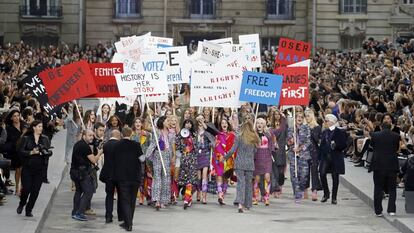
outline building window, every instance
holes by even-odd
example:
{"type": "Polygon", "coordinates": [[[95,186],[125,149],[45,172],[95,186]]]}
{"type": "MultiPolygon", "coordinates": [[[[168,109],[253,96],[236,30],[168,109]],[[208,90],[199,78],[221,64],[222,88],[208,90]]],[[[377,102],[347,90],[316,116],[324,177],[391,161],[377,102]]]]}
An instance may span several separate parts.
{"type": "Polygon", "coordinates": [[[190,5],[190,14],[192,18],[213,18],[215,14],[215,0],[191,0],[190,5]]]}
{"type": "Polygon", "coordinates": [[[355,36],[343,35],[340,37],[341,43],[341,48],[344,49],[358,49],[362,47],[362,42],[364,41],[364,37],[362,36],[355,36]]]}
{"type": "Polygon", "coordinates": [[[116,17],[121,17],[119,18],[126,17],[139,17],[141,14],[141,1],[139,0],[116,0],[116,17]]]}
{"type": "Polygon", "coordinates": [[[404,4],[408,4],[406,5],[410,4],[414,4],[414,0],[403,0],[402,3],[404,4]]]}
{"type": "Polygon", "coordinates": [[[294,17],[294,1],[292,0],[268,0],[267,3],[267,18],[284,19],[293,19],[294,17]]]}
{"type": "Polygon", "coordinates": [[[340,13],[343,14],[366,14],[367,12],[367,0],[341,0],[340,3],[340,13]]]}
{"type": "Polygon", "coordinates": [[[61,17],[62,15],[62,8],[59,3],[58,5],[58,0],[24,0],[21,5],[20,8],[20,13],[22,17],[45,17],[43,16],[50,17],[61,17]]]}

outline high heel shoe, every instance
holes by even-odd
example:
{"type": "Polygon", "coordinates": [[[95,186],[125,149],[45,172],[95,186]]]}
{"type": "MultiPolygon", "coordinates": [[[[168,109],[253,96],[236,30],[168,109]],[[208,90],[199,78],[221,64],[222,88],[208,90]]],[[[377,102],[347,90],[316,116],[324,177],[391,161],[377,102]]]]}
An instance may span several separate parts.
{"type": "Polygon", "coordinates": [[[202,202],[202,204],[207,204],[207,199],[206,194],[203,193],[202,202]]]}
{"type": "Polygon", "coordinates": [[[225,205],[223,198],[218,198],[218,201],[220,205],[225,205]]]}
{"type": "Polygon", "coordinates": [[[243,213],[243,211],[244,213],[243,208],[238,208],[238,213],[243,213]]]}
{"type": "Polygon", "coordinates": [[[161,209],[161,205],[157,203],[155,207],[157,212],[158,211],[161,209]]]}

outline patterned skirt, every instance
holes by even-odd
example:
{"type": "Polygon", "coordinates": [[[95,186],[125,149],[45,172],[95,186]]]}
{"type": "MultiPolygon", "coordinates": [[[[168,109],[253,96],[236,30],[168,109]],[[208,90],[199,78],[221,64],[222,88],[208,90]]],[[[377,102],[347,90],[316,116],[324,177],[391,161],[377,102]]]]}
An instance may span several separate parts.
{"type": "Polygon", "coordinates": [[[255,167],[254,175],[262,175],[268,173],[270,174],[272,171],[272,160],[270,151],[266,148],[258,148],[254,158],[255,166],[255,167]]]}
{"type": "Polygon", "coordinates": [[[200,170],[206,167],[209,168],[210,166],[210,154],[208,153],[209,154],[205,153],[201,153],[203,154],[199,154],[197,160],[198,166],[197,164],[197,169],[200,170]]]}

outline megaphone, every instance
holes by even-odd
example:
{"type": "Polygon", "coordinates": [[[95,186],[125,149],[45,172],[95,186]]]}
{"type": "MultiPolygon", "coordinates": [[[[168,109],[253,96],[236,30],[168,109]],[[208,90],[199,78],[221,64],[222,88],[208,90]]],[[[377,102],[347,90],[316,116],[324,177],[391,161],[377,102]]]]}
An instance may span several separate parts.
{"type": "Polygon", "coordinates": [[[190,133],[190,132],[187,128],[183,128],[182,130],[181,128],[180,135],[184,138],[185,138],[189,137],[190,133]]]}

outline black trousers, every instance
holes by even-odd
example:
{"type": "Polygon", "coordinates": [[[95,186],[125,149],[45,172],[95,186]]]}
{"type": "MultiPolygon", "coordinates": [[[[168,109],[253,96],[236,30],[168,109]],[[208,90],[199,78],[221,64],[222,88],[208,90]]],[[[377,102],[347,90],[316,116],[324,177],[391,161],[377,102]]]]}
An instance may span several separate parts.
{"type": "MultiPolygon", "coordinates": [[[[332,175],[332,200],[337,200],[337,195],[339,183],[339,174],[333,172],[332,175]]],[[[328,197],[329,199],[330,193],[330,192],[327,180],[327,173],[325,172],[321,172],[320,174],[320,178],[323,190],[324,190],[324,197],[328,197]]]]}
{"type": "Polygon", "coordinates": [[[118,184],[118,195],[120,200],[119,202],[122,215],[123,219],[125,223],[126,227],[132,226],[133,224],[132,223],[134,215],[137,196],[138,189],[139,185],[139,182],[134,182],[120,181],[118,184]]]}
{"type": "Polygon", "coordinates": [[[383,196],[385,189],[387,189],[389,193],[388,205],[387,212],[389,213],[393,212],[394,214],[396,211],[396,185],[397,173],[394,171],[374,171],[373,173],[374,187],[374,205],[375,213],[378,214],[382,213],[383,210],[382,205],[383,196]]]}
{"type": "Polygon", "coordinates": [[[91,201],[95,188],[92,176],[88,175],[85,175],[82,180],[78,180],[78,179],[73,180],[75,184],[76,190],[75,195],[74,193],[73,206],[72,215],[79,214],[84,214],[87,208],[91,201]]]}
{"type": "MultiPolygon", "coordinates": [[[[113,211],[114,197],[115,189],[119,189],[117,183],[112,181],[107,181],[105,184],[105,190],[106,194],[105,203],[106,214],[105,215],[106,219],[112,219],[113,217],[113,211]]],[[[118,198],[117,201],[117,210],[118,220],[123,220],[123,219],[120,207],[121,207],[120,202],[120,198],[118,198]]]]}
{"type": "Polygon", "coordinates": [[[22,188],[19,206],[26,206],[26,212],[31,212],[34,206],[37,199],[43,182],[44,176],[44,168],[40,165],[33,162],[31,166],[24,166],[22,169],[22,177],[21,175],[22,188]]]}

